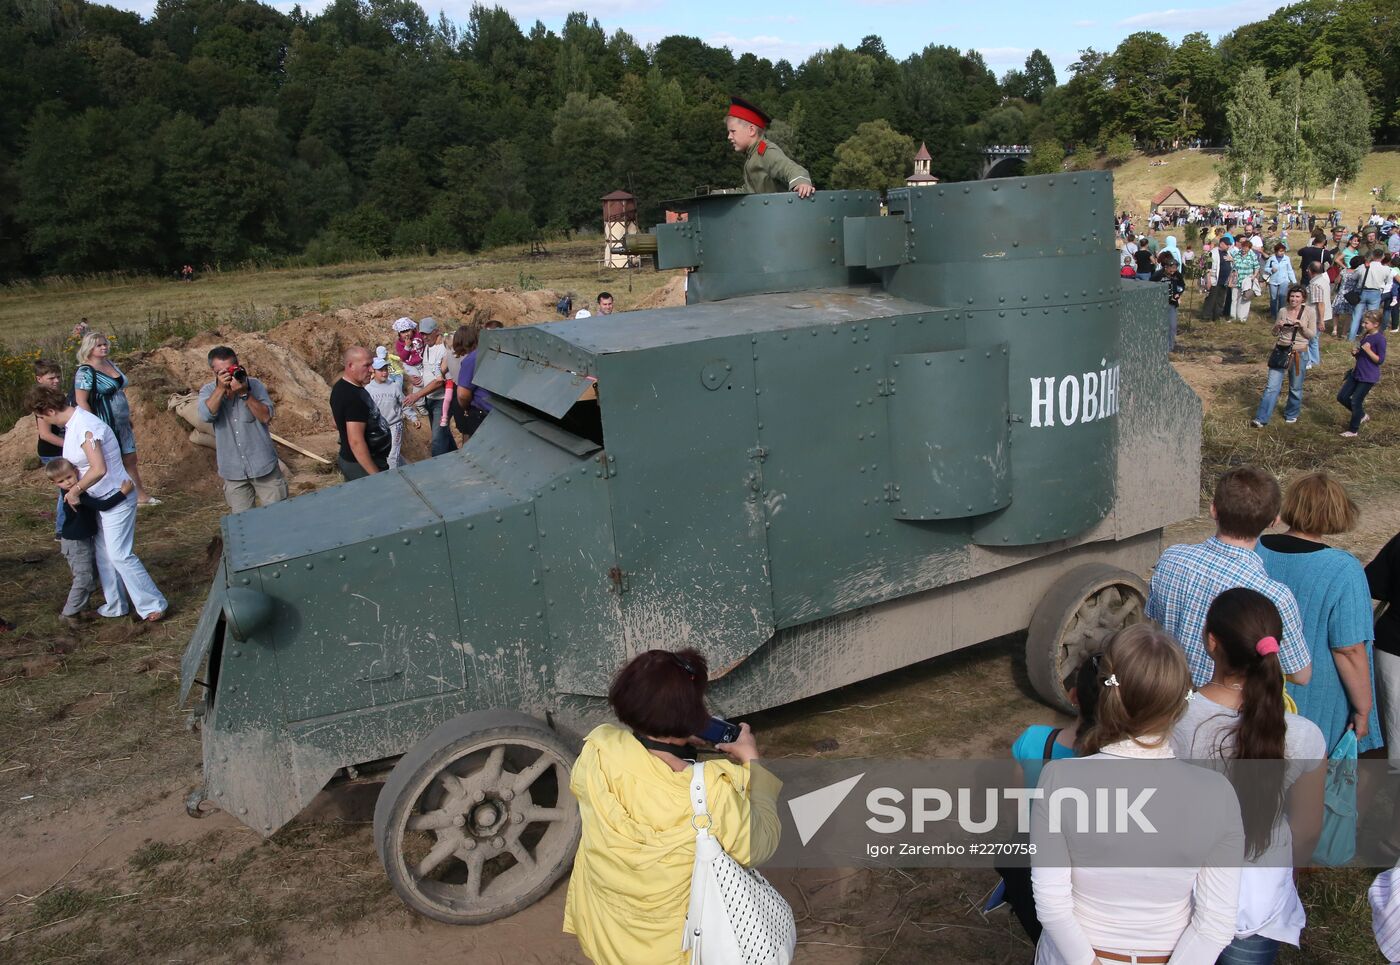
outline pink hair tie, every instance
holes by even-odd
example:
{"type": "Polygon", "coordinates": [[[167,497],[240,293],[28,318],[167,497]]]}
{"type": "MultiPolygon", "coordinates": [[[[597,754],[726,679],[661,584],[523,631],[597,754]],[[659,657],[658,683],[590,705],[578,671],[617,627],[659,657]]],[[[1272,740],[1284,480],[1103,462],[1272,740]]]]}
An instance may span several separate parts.
{"type": "Polygon", "coordinates": [[[1272,636],[1266,636],[1258,641],[1256,648],[1257,653],[1261,656],[1278,653],[1280,649],[1278,640],[1272,636]]]}

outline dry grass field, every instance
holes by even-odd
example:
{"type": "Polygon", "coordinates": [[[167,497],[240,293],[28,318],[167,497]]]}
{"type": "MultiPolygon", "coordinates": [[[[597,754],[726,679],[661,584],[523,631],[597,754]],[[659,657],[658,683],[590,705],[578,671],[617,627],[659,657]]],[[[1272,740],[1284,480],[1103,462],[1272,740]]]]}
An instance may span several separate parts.
{"type": "MultiPolygon", "coordinates": [[[[1136,154],[1126,163],[1113,169],[1115,197],[1136,215],[1145,215],[1155,194],[1168,185],[1176,187],[1194,204],[1212,204],[1212,193],[1217,180],[1215,168],[1221,159],[1220,153],[1188,150],[1159,154],[1136,154]]],[[[1359,216],[1369,216],[1373,202],[1381,212],[1400,212],[1400,148],[1372,151],[1363,163],[1361,174],[1353,183],[1339,188],[1335,203],[1331,199],[1330,185],[1320,189],[1305,203],[1307,210],[1322,213],[1337,207],[1351,223],[1359,216]],[[1392,202],[1374,201],[1370,189],[1391,184],[1392,202]]],[[[1266,184],[1264,195],[1270,207],[1275,198],[1266,184]]],[[[1226,202],[1239,200],[1227,197],[1226,202]]]]}
{"type": "Polygon", "coordinates": [[[21,283],[0,288],[0,349],[18,350],[65,334],[84,316],[98,329],[126,334],[169,319],[189,320],[204,330],[231,323],[247,328],[264,327],[305,312],[327,311],[393,296],[412,296],[444,288],[482,288],[486,287],[547,288],[576,292],[576,307],[585,307],[601,289],[611,290],[624,310],[668,278],[649,269],[634,271],[607,270],[601,266],[602,240],[596,239],[548,242],[545,255],[532,255],[527,247],[517,246],[472,255],[456,254],[392,259],[319,267],[231,271],[201,274],[191,283],[148,276],[100,276],[21,283]]]}

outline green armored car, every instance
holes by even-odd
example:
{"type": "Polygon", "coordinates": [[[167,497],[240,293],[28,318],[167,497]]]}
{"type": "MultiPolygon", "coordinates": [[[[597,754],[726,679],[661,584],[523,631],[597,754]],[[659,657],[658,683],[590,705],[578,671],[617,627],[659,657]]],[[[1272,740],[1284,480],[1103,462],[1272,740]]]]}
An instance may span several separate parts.
{"type": "Polygon", "coordinates": [[[1166,297],[1159,286],[1119,278],[1112,250],[1112,176],[1091,172],[894,190],[884,203],[872,192],[702,197],[679,203],[689,218],[629,240],[629,249],[653,251],[658,268],[690,268],[686,306],[485,332],[477,375],[496,407],[463,451],[223,519],[224,554],[183,665],[182,701],[198,681],[206,782],[189,803],[211,802],[265,835],[286,824],[331,782],[389,772],[375,811],[375,843],[396,891],[413,909],[444,922],[484,923],[536,901],[569,867],[580,829],[567,778],[580,735],[604,718],[610,674],[639,650],[695,645],[709,656],[715,704],[732,716],[793,701],[1028,627],[1028,675],[1045,701],[1067,708],[1060,680],[1108,632],[1143,618],[1144,583],[1167,525],[1197,511],[1201,403],[1167,363],[1166,297]]]}

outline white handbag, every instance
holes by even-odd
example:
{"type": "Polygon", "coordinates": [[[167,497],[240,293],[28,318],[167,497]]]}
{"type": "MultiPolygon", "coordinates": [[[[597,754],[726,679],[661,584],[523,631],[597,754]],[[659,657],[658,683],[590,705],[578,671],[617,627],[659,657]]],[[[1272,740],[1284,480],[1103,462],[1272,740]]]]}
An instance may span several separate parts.
{"type": "Polygon", "coordinates": [[[797,942],[794,914],[783,896],[755,869],[745,868],[727,854],[709,829],[711,822],[707,806],[703,762],[696,762],[689,771],[690,794],[693,811],[692,824],[696,831],[696,852],[682,950],[691,952],[690,965],[789,965],[797,942]]]}

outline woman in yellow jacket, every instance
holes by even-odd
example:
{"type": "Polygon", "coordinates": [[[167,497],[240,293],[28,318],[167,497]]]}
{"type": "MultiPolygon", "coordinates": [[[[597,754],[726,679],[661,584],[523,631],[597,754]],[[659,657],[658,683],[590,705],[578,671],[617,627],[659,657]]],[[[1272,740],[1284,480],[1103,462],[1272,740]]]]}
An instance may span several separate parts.
{"type": "MultiPolygon", "coordinates": [[[[638,655],[621,670],[609,691],[609,702],[622,726],[603,724],[590,733],[572,772],[571,787],[582,815],[582,837],[570,880],[562,929],[577,936],[584,954],[600,965],[684,965],[690,954],[682,952],[682,933],[688,906],[695,842],[687,773],[697,754],[691,742],[710,720],[703,700],[709,672],[704,656],[692,649],[679,651],[653,650],[638,655]]],[[[757,762],[758,750],[749,726],[744,723],[734,743],[717,745],[731,760],[707,762],[705,772],[712,833],[735,860],[747,866],[765,860],[777,847],[780,826],[776,806],[781,783],[757,762]]]]}

